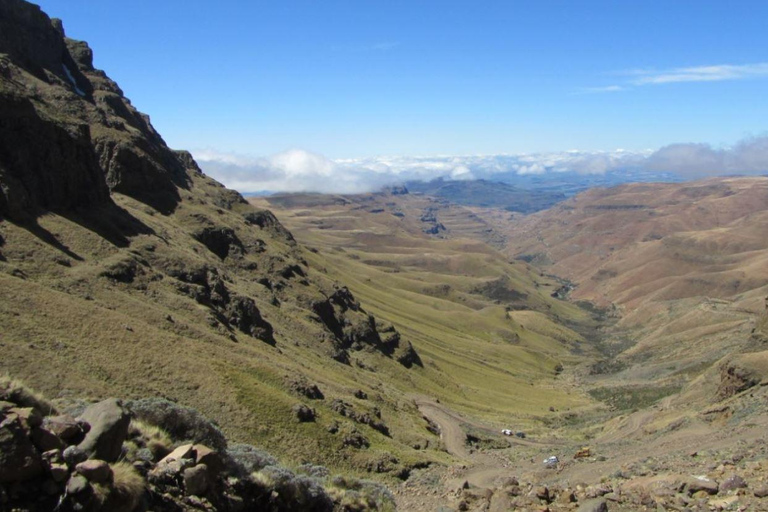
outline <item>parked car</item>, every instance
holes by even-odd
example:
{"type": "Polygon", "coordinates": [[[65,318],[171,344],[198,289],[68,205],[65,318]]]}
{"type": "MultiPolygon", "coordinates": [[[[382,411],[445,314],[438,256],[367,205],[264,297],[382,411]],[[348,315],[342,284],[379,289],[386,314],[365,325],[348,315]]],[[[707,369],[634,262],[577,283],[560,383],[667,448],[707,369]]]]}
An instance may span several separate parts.
{"type": "Polygon", "coordinates": [[[502,428],[501,433],[506,436],[511,436],[513,435],[513,431],[509,429],[503,429],[502,428]]]}
{"type": "Polygon", "coordinates": [[[552,467],[559,463],[559,460],[557,456],[551,456],[546,459],[542,462],[548,467],[552,467]]]}

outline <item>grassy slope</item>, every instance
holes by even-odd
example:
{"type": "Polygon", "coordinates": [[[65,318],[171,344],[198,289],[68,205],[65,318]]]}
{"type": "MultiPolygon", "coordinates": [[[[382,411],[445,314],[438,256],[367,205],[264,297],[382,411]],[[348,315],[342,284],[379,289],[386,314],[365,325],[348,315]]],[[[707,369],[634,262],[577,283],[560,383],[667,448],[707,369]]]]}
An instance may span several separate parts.
{"type": "MultiPolygon", "coordinates": [[[[329,275],[345,282],[370,312],[395,324],[404,337],[412,342],[425,362],[425,370],[411,373],[406,380],[391,380],[404,392],[424,393],[438,397],[448,405],[467,414],[505,425],[512,418],[526,418],[532,427],[534,418],[547,415],[550,405],[559,409],[583,406],[588,400],[557,382],[554,369],[558,363],[569,364],[579,359],[571,354],[571,348],[584,342],[578,334],[555,323],[556,317],[586,322],[587,314],[571,304],[552,299],[549,295],[559,284],[543,276],[527,265],[509,261],[486,244],[462,238],[452,238],[450,231],[434,238],[421,233],[423,209],[434,206],[429,199],[416,196],[370,196],[348,197],[349,204],[320,204],[310,195],[311,209],[298,198],[270,200],[269,205],[301,242],[319,251],[307,257],[314,267],[324,266],[329,275]],[[501,279],[507,289],[528,294],[515,305],[519,310],[506,311],[506,302],[483,294],[485,284],[501,279]]],[[[264,200],[253,199],[254,203],[264,206],[264,200]]]]}

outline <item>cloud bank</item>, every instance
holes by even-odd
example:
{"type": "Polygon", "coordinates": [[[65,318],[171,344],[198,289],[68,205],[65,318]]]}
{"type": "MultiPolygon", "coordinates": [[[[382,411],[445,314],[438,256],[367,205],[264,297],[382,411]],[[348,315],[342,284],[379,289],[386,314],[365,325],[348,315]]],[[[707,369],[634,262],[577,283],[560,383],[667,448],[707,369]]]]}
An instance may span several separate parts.
{"type": "Polygon", "coordinates": [[[414,180],[427,181],[438,178],[459,180],[478,179],[505,179],[535,175],[544,177],[568,172],[584,175],[597,175],[613,172],[635,172],[640,171],[674,173],[686,179],[729,174],[760,174],[768,172],[768,136],[743,140],[730,148],[715,148],[707,144],[691,143],[672,144],[655,151],[628,151],[620,150],[600,152],[571,151],[551,153],[453,156],[405,156],[331,160],[321,155],[298,149],[294,149],[267,157],[257,158],[211,151],[195,151],[194,155],[201,167],[206,173],[230,187],[245,193],[280,192],[360,193],[378,190],[385,186],[414,180]]]}

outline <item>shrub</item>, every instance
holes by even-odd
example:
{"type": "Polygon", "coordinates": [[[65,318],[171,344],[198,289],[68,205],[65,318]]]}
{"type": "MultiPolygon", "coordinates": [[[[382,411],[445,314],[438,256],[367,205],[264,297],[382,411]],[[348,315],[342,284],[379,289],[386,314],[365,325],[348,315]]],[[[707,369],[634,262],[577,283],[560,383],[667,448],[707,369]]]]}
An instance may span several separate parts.
{"type": "Polygon", "coordinates": [[[303,464],[296,468],[297,472],[311,477],[318,478],[324,478],[328,477],[330,473],[329,469],[323,466],[316,465],[310,464],[303,464]]]}
{"type": "Polygon", "coordinates": [[[258,484],[271,491],[272,499],[272,505],[279,510],[302,510],[310,512],[332,512],[334,508],[334,502],[323,487],[319,479],[301,475],[297,476],[288,469],[277,466],[268,466],[260,471],[253,474],[252,479],[258,484]]]}
{"type": "Polygon", "coordinates": [[[230,473],[243,477],[263,469],[268,466],[277,466],[278,462],[275,458],[268,453],[253,446],[245,444],[234,444],[226,450],[226,459],[228,468],[230,473]]]}
{"type": "Polygon", "coordinates": [[[225,451],[227,444],[224,435],[216,425],[194,409],[180,405],[164,399],[154,398],[147,398],[128,402],[126,406],[134,413],[135,417],[144,422],[162,428],[176,441],[187,441],[203,444],[217,451],[225,451]]]}
{"type": "Polygon", "coordinates": [[[379,511],[388,512],[396,510],[396,505],[394,497],[388,489],[383,485],[379,483],[367,480],[362,480],[341,476],[337,476],[332,479],[330,492],[336,502],[341,506],[342,510],[359,511],[379,511]]]}

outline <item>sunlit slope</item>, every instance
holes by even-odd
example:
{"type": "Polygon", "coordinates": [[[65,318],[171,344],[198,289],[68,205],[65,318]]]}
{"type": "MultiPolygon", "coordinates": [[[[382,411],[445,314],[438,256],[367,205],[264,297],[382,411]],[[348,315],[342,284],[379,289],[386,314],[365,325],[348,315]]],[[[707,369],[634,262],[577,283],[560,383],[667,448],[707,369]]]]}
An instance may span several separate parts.
{"type": "Polygon", "coordinates": [[[562,319],[586,324],[591,321],[584,311],[549,295],[561,285],[522,262],[512,262],[485,243],[461,237],[463,228],[479,221],[467,211],[459,224],[458,207],[451,206],[449,215],[430,198],[417,196],[377,194],[322,200],[315,196],[287,196],[269,200],[251,199],[252,203],[269,206],[303,244],[317,251],[306,256],[312,266],[325,269],[330,276],[343,280],[374,314],[395,324],[399,331],[413,343],[425,364],[423,371],[409,373],[408,380],[397,383],[404,392],[432,394],[468,414],[502,422],[521,415],[531,418],[549,413],[549,407],[563,408],[584,405],[586,400],[556,379],[556,366],[581,360],[572,353],[579,346],[588,351],[582,336],[558,323],[562,319]],[[423,232],[436,224],[444,226],[435,233],[423,232]]]}
{"type": "Polygon", "coordinates": [[[554,273],[570,279],[579,284],[573,296],[603,303],[614,302],[632,309],[649,302],[698,296],[745,299],[764,296],[764,292],[750,293],[768,285],[768,177],[749,178],[721,178],[681,184],[632,184],[609,189],[591,190],[549,210],[506,225],[509,236],[509,253],[545,264],[554,273]]]}
{"type": "Polygon", "coordinates": [[[621,317],[617,330],[603,341],[610,354],[620,355],[591,378],[606,388],[649,384],[666,389],[681,389],[686,397],[696,397],[704,403],[718,398],[712,393],[690,392],[719,387],[719,364],[730,355],[759,350],[760,317],[768,290],[768,177],[720,178],[677,184],[631,184],[608,189],[593,189],[547,211],[524,218],[504,216],[487,210],[480,215],[508,236],[508,255],[531,261],[548,271],[571,280],[575,286],[571,296],[604,305],[615,304],[621,317]]]}

